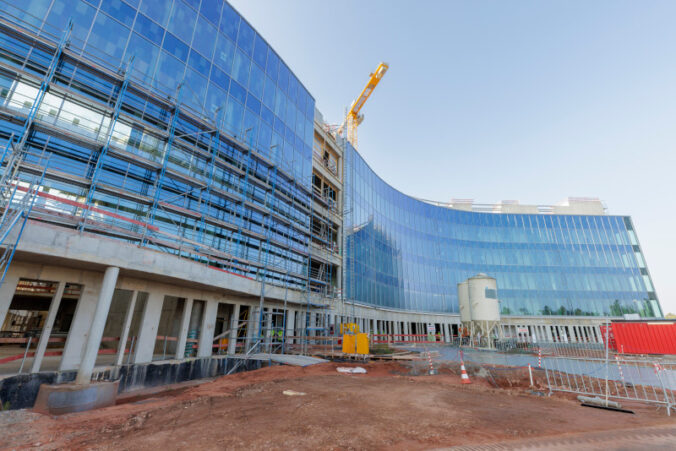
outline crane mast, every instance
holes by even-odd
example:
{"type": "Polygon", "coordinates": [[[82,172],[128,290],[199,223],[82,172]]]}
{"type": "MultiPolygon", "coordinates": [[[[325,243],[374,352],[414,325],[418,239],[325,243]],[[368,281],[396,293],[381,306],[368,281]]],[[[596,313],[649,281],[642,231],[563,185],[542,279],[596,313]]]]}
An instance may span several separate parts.
{"type": "Polygon", "coordinates": [[[356,150],[358,143],[357,129],[365,117],[359,113],[362,108],[374,90],[389,68],[388,64],[381,62],[373,73],[371,74],[368,82],[358,97],[351,105],[347,113],[345,120],[336,133],[339,135],[343,132],[344,128],[347,127],[347,138],[356,150]]]}

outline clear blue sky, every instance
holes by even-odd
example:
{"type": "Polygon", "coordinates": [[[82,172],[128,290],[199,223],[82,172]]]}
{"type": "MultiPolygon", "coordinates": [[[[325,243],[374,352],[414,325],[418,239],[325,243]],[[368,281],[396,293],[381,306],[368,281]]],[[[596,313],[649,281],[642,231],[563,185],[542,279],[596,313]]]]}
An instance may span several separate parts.
{"type": "Polygon", "coordinates": [[[414,196],[441,201],[467,197],[486,203],[515,198],[523,203],[553,204],[569,196],[602,198],[611,214],[632,215],[664,311],[676,311],[676,114],[676,1],[544,1],[350,0],[335,2],[311,0],[230,0],[277,51],[313,95],[327,122],[340,123],[345,107],[349,105],[380,61],[387,61],[391,68],[363,110],[366,118],[359,130],[359,150],[375,171],[397,189],[414,196]]]}

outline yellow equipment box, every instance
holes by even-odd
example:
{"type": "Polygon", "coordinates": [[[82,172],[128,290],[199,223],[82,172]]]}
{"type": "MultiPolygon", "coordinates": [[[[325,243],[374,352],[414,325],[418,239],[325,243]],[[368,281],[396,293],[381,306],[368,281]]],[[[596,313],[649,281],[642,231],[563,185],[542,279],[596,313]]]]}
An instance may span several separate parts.
{"type": "Polygon", "coordinates": [[[356,336],[356,353],[362,355],[369,355],[369,341],[368,334],[364,333],[358,333],[356,336]]]}
{"type": "Polygon", "coordinates": [[[355,352],[355,340],[356,336],[351,334],[343,334],[342,337],[342,352],[346,354],[354,354],[355,352]]]}
{"type": "Polygon", "coordinates": [[[353,333],[359,333],[359,325],[355,323],[346,323],[340,325],[340,333],[343,334],[350,332],[353,333]]]}

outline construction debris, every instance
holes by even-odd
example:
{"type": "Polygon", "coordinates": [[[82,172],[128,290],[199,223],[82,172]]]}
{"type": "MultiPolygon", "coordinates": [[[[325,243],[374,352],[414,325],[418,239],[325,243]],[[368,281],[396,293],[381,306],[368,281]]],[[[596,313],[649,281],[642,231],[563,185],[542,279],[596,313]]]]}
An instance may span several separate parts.
{"type": "Polygon", "coordinates": [[[284,390],[282,393],[287,396],[305,396],[306,394],[307,393],[291,390],[284,390]]]}
{"type": "Polygon", "coordinates": [[[340,373],[355,374],[366,374],[367,372],[364,368],[360,367],[339,367],[335,369],[340,373]]]}

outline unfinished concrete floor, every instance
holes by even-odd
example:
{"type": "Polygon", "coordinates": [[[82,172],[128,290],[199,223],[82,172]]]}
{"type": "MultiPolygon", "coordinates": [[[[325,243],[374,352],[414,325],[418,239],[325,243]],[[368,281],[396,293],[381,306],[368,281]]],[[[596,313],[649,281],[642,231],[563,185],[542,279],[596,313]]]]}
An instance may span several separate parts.
{"type": "MultiPolygon", "coordinates": [[[[390,363],[362,364],[369,372],[365,375],[343,375],[336,372],[337,363],[326,363],[305,368],[276,366],[220,378],[197,386],[182,387],[173,391],[128,397],[116,406],[96,411],[52,417],[19,411],[0,413],[0,448],[19,448],[38,447],[42,449],[83,448],[110,449],[424,449],[514,441],[541,438],[549,443],[565,434],[605,433],[618,443],[625,430],[639,431],[656,427],[676,437],[675,420],[649,406],[635,406],[636,416],[582,407],[569,397],[546,397],[531,393],[527,387],[526,373],[502,371],[489,382],[473,375],[473,385],[460,385],[456,367],[442,369],[442,374],[434,376],[411,376],[411,367],[390,363]],[[282,394],[286,389],[306,394],[292,396],[282,394]]],[[[612,442],[604,442],[603,449],[613,449],[612,442]]]]}

